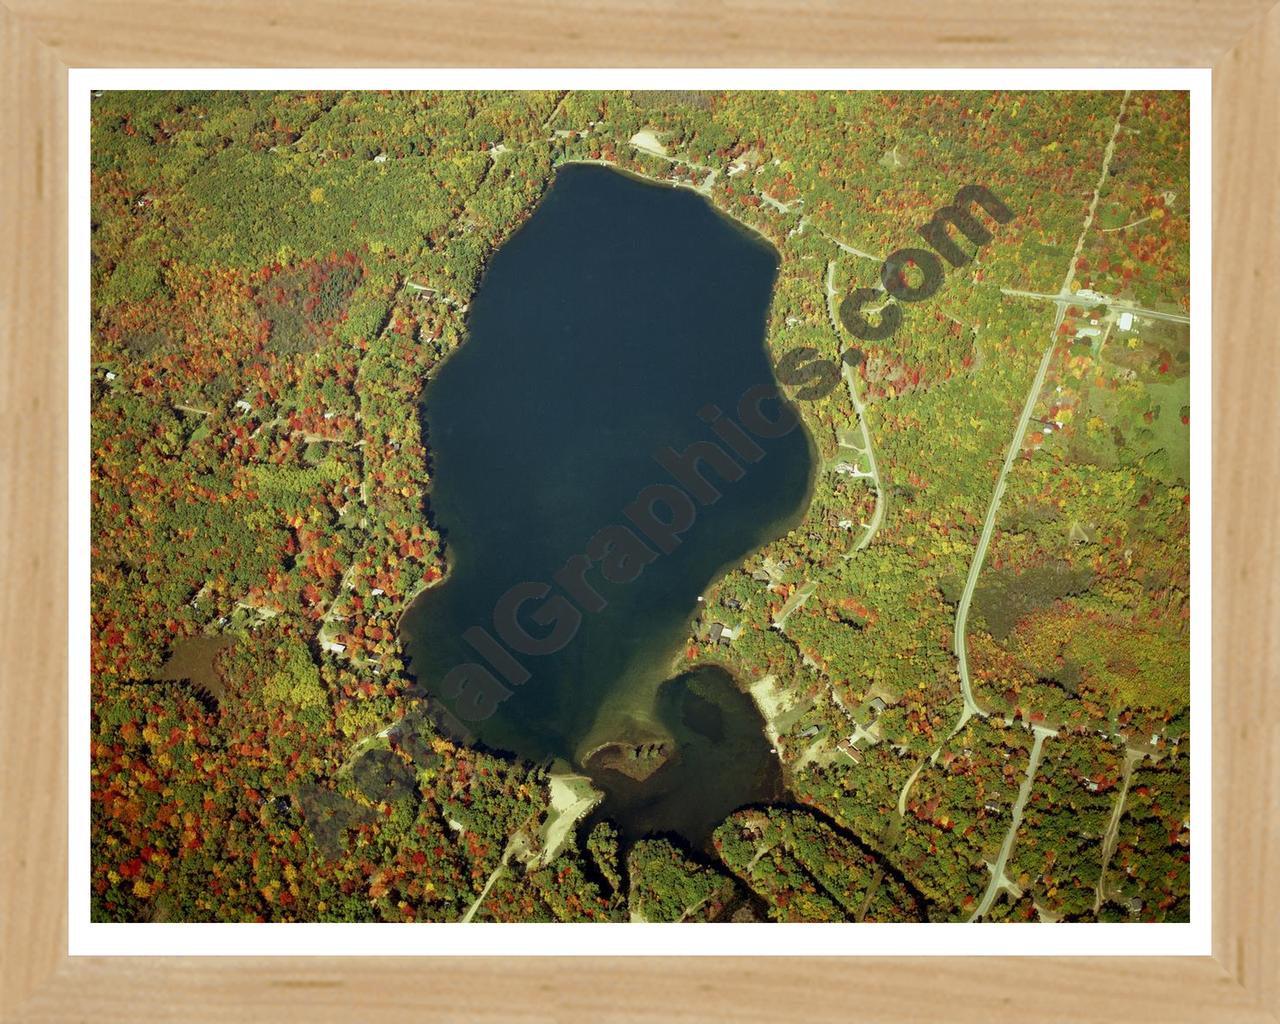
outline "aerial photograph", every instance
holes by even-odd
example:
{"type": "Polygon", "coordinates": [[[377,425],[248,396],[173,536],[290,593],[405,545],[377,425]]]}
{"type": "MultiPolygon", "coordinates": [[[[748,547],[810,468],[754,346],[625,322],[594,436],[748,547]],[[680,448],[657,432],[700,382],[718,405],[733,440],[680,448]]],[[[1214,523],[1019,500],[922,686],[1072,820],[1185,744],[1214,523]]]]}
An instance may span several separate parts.
{"type": "Polygon", "coordinates": [[[90,911],[93,922],[1187,923],[1191,918],[1190,105],[1187,91],[1154,91],[235,91],[94,91],[90,100],[90,679],[90,911]]]}

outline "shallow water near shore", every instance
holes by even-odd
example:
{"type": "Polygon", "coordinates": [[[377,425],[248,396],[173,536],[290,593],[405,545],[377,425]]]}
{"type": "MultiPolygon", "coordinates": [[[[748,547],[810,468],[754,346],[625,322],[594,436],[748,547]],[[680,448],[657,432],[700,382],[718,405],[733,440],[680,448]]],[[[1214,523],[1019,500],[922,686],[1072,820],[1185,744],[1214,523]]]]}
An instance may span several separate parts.
{"type": "MultiPolygon", "coordinates": [[[[719,668],[697,669],[663,687],[699,607],[697,598],[715,575],[797,523],[809,500],[814,458],[803,426],[777,437],[750,435],[764,453],[755,461],[733,455],[742,475],[729,480],[703,461],[700,473],[722,497],[696,506],[694,519],[663,552],[624,512],[652,484],[691,489],[655,460],[657,451],[718,439],[705,419],[712,404],[737,423],[743,394],[776,384],[763,341],[778,256],[773,248],[687,190],[654,185],[602,167],[564,166],[530,220],[495,254],[471,306],[468,340],[440,369],[424,394],[423,419],[434,472],[429,511],[445,539],[449,577],[414,601],[401,623],[403,641],[417,682],[466,723],[484,745],[537,761],[560,757],[593,771],[587,755],[605,745],[665,745],[648,779],[620,781],[596,770],[610,796],[604,807],[629,836],[665,829],[702,842],[709,815],[760,799],[777,789],[776,767],[756,707],[719,668]],[[597,610],[556,580],[556,573],[605,527],[626,526],[649,550],[636,579],[607,581],[596,563],[583,577],[605,605],[597,610]],[[502,642],[508,657],[482,656],[462,635],[474,626],[505,642],[494,608],[509,589],[524,582],[548,588],[519,607],[515,621],[535,642],[562,630],[573,637],[550,654],[525,654],[502,642]],[[460,692],[450,670],[469,664],[484,667],[496,685],[489,705],[467,704],[476,677],[460,692]]],[[[772,399],[758,407],[771,420],[787,411],[772,399]]]]}
{"type": "Polygon", "coordinates": [[[702,665],[663,683],[657,694],[656,715],[672,736],[674,754],[641,783],[624,773],[588,760],[587,767],[597,785],[605,792],[605,799],[587,822],[606,819],[616,822],[623,842],[633,842],[648,835],[667,832],[679,835],[695,847],[705,847],[715,827],[730,813],[745,805],[776,801],[784,794],[780,764],[762,733],[759,714],[751,699],[724,670],[714,665],[702,665]]]}

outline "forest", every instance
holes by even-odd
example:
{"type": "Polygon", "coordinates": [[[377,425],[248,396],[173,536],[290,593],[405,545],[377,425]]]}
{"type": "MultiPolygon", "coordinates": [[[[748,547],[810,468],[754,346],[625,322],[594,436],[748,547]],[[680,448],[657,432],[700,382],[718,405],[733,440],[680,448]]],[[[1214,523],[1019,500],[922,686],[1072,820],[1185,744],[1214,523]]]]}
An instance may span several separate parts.
{"type": "Polygon", "coordinates": [[[993,886],[991,865],[1005,852],[1002,883],[983,921],[1188,921],[1190,900],[1190,339],[1179,321],[1112,315],[1107,300],[1175,316],[1189,312],[1189,114],[1186,94],[1087,92],[103,92],[92,99],[91,668],[92,916],[116,921],[968,921],[993,886]],[[776,360],[802,345],[834,363],[857,344],[839,385],[798,403],[822,461],[804,522],[714,581],[673,660],[673,673],[705,659],[726,666],[759,702],[787,776],[788,803],[735,811],[701,850],[666,835],[623,844],[608,823],[565,827],[555,795],[563,770],[472,745],[414,692],[397,631],[406,604],[449,572],[449,550],[431,518],[432,463],[418,408],[425,380],[467,338],[467,311],[489,257],[528,217],[562,163],[593,160],[690,189],[772,241],[781,257],[766,341],[776,360]],[[1013,213],[970,257],[885,340],[853,339],[837,308],[849,291],[880,286],[880,265],[968,183],[987,186],[1013,213]],[[1011,437],[1018,442],[970,606],[965,585],[1011,437]],[[1012,292],[1054,294],[1070,270],[1079,301],[1065,308],[1012,292]],[[1014,431],[1045,352],[1049,364],[1024,435],[1014,431]],[[960,605],[969,611],[963,681],[953,637],[960,605]],[[711,621],[732,621],[738,632],[727,646],[708,637],[711,621]]]}

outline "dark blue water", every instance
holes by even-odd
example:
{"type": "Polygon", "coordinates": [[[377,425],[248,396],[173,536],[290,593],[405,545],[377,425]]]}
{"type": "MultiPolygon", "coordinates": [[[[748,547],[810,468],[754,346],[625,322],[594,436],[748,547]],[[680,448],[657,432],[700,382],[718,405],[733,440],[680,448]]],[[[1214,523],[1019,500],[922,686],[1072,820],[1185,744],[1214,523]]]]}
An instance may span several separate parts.
{"type": "MultiPolygon", "coordinates": [[[[752,702],[732,699],[733,681],[717,669],[702,670],[691,712],[699,728],[674,727],[671,699],[659,701],[659,687],[672,675],[704,588],[718,573],[794,525],[807,505],[814,458],[803,427],[785,430],[795,411],[779,399],[763,340],[779,255],[770,245],[715,211],[702,197],[593,166],[564,166],[531,218],[494,256],[471,306],[468,341],[440,368],[424,393],[424,427],[434,469],[428,512],[444,536],[450,576],[415,602],[401,624],[411,670],[420,683],[485,744],[535,760],[558,757],[580,765],[604,744],[663,743],[670,762],[653,775],[653,785],[680,775],[678,765],[711,764],[691,748],[731,734],[737,768],[684,784],[688,799],[731,808],[776,787],[776,767],[752,702]],[[697,442],[714,442],[721,451],[675,475],[654,457],[665,448],[680,454],[697,442]],[[505,610],[500,599],[518,584],[525,602],[505,610]]],[[[689,816],[672,813],[669,828],[687,833],[689,816]]],[[[643,785],[629,788],[632,803],[643,798],[643,785]]]]}

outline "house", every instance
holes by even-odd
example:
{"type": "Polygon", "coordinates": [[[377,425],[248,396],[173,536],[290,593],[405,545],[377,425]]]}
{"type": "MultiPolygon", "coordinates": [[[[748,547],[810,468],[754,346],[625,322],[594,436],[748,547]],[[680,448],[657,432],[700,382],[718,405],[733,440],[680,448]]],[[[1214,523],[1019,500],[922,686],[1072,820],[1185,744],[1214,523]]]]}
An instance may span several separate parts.
{"type": "Polygon", "coordinates": [[[724,601],[726,607],[736,610],[741,609],[742,606],[740,601],[735,598],[729,598],[724,601]]]}
{"type": "Polygon", "coordinates": [[[817,724],[813,724],[800,733],[798,738],[803,739],[808,739],[817,736],[821,731],[821,726],[817,724]]]}
{"type": "Polygon", "coordinates": [[[237,411],[247,414],[252,411],[252,406],[245,400],[242,399],[235,402],[234,407],[237,411]]]}
{"type": "Polygon", "coordinates": [[[1143,900],[1138,897],[1134,897],[1127,902],[1126,907],[1132,915],[1140,914],[1143,910],[1145,905],[1143,900]]]}
{"type": "Polygon", "coordinates": [[[999,803],[993,800],[989,800],[984,803],[983,810],[991,814],[998,814],[1002,813],[1002,809],[999,803]]]}
{"type": "Polygon", "coordinates": [[[868,703],[868,708],[874,715],[878,715],[886,709],[887,705],[886,701],[881,696],[876,696],[868,703]]]}
{"type": "Polygon", "coordinates": [[[335,654],[340,654],[344,653],[346,649],[346,645],[330,640],[324,640],[321,645],[322,649],[327,652],[335,654]]]}
{"type": "Polygon", "coordinates": [[[712,629],[712,636],[713,642],[717,642],[721,644],[728,645],[732,640],[736,638],[740,631],[740,627],[736,628],[720,623],[714,623],[712,629]]]}
{"type": "Polygon", "coordinates": [[[1083,327],[1078,329],[1075,335],[1075,340],[1080,341],[1078,340],[1097,338],[1101,336],[1102,332],[1099,328],[1093,327],[1083,327]]]}

